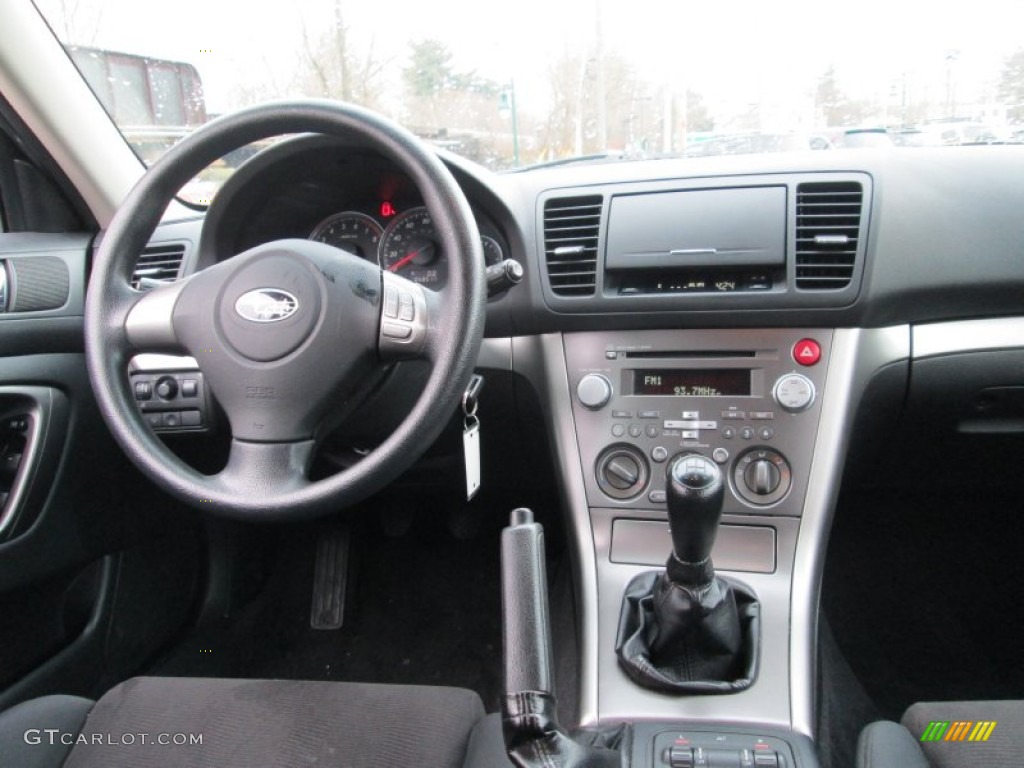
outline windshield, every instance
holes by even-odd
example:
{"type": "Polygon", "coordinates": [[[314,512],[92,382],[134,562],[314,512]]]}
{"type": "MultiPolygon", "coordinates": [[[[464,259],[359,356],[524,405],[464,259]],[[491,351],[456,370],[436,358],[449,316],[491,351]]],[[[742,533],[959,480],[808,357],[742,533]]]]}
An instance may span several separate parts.
{"type": "MultiPolygon", "coordinates": [[[[442,0],[429,3],[290,0],[273,6],[242,2],[182,0],[157,4],[126,0],[37,0],[37,5],[131,145],[147,163],[191,129],[214,116],[263,100],[293,97],[325,97],[354,102],[382,112],[428,140],[497,171],[585,157],[589,162],[656,157],[1013,142],[1024,137],[1024,3],[999,1],[974,10],[960,4],[763,2],[637,4],[626,0],[524,0],[503,4],[442,0]]],[[[244,151],[209,170],[191,195],[203,201],[248,153],[244,151]]]]}

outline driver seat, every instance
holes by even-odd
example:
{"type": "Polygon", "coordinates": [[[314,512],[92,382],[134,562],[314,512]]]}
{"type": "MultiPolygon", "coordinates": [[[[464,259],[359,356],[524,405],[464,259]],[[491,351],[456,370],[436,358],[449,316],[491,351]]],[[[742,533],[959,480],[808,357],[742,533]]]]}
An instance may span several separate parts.
{"type": "Polygon", "coordinates": [[[459,688],[306,681],[138,677],[117,685],[96,702],[75,696],[55,695],[28,700],[0,714],[0,753],[3,764],[25,768],[112,768],[129,765],[133,768],[269,766],[284,768],[295,766],[463,766],[474,726],[489,724],[477,693],[459,688]]]}

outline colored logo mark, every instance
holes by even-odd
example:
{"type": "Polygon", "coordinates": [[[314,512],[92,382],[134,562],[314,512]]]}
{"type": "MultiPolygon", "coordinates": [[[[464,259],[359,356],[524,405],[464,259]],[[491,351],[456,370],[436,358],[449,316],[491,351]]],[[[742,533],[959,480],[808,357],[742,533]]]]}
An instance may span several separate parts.
{"type": "Polygon", "coordinates": [[[962,741],[981,742],[987,741],[997,725],[997,721],[931,721],[926,728],[920,738],[921,742],[953,741],[964,742],[962,741]]]}

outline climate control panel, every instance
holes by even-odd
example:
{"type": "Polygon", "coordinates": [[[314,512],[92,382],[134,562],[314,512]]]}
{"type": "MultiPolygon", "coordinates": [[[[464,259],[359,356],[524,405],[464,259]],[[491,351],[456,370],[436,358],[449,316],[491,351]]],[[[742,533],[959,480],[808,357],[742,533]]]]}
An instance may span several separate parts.
{"type": "Polygon", "coordinates": [[[665,504],[664,465],[676,455],[702,452],[720,465],[730,481],[725,513],[800,515],[815,437],[833,332],[824,329],[657,331],[565,334],[565,344],[577,437],[590,506],[649,508],[665,504]]]}

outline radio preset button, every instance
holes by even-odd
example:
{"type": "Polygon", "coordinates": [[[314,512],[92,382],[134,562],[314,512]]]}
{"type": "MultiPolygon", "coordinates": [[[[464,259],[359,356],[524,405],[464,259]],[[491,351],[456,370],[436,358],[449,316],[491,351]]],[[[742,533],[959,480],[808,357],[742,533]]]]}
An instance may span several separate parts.
{"type": "Polygon", "coordinates": [[[645,429],[646,435],[651,438],[656,438],[659,433],[659,429],[654,425],[648,425],[645,429]]]}
{"type": "Polygon", "coordinates": [[[625,431],[624,425],[620,424],[614,424],[611,429],[612,436],[616,437],[620,437],[624,435],[625,431]]]}
{"type": "Polygon", "coordinates": [[[659,463],[663,462],[667,459],[668,453],[667,449],[662,446],[656,446],[651,451],[651,457],[654,461],[659,463]]]}
{"type": "Polygon", "coordinates": [[[731,426],[726,426],[721,430],[721,434],[724,439],[732,439],[736,434],[736,429],[731,426]]]}
{"type": "Polygon", "coordinates": [[[629,435],[632,437],[636,438],[641,436],[642,432],[640,425],[636,424],[631,424],[628,429],[629,435]]]}
{"type": "Polygon", "coordinates": [[[774,437],[775,433],[773,428],[769,427],[762,427],[758,432],[759,437],[764,441],[770,440],[774,437]]]}
{"type": "Polygon", "coordinates": [[[755,431],[753,427],[746,426],[741,428],[740,433],[741,437],[746,440],[752,440],[755,436],[755,431]]]}

